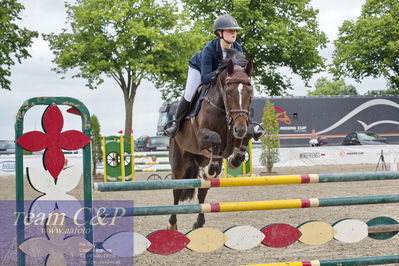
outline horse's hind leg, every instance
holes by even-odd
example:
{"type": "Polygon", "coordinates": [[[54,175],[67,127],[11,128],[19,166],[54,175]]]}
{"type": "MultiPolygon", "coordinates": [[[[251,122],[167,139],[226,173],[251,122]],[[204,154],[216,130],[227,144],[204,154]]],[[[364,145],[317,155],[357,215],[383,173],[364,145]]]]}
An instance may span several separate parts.
{"type": "MultiPolygon", "coordinates": [[[[176,140],[172,137],[170,140],[170,145],[169,160],[171,165],[172,173],[172,179],[180,179],[182,178],[184,173],[183,164],[183,157],[182,152],[177,144],[176,140]]],[[[177,230],[177,219],[176,214],[172,214],[170,217],[169,222],[168,229],[173,230],[177,230]]],[[[181,199],[182,190],[178,190],[173,190],[174,205],[178,205],[179,203],[180,197],[181,199]]]]}
{"type": "MultiPolygon", "coordinates": [[[[199,204],[203,204],[205,200],[208,190],[208,188],[199,188],[198,191],[198,198],[199,204]]],[[[193,228],[194,229],[202,227],[205,223],[205,218],[204,213],[199,213],[197,218],[197,222],[194,223],[193,228]]]]}
{"type": "MultiPolygon", "coordinates": [[[[168,229],[171,230],[177,230],[177,219],[176,214],[173,214],[170,216],[168,229]]],[[[174,205],[178,205],[181,196],[182,190],[180,189],[174,189],[173,192],[174,201],[174,205]]]]}

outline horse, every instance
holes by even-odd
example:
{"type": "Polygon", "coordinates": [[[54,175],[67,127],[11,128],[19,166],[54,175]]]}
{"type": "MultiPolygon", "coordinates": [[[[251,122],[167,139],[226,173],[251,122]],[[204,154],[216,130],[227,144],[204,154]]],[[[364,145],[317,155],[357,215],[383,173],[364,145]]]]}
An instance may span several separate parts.
{"type": "MultiPolygon", "coordinates": [[[[221,173],[223,158],[227,158],[235,152],[229,160],[229,167],[236,168],[245,160],[245,154],[248,143],[253,135],[253,128],[250,124],[249,111],[253,94],[253,88],[251,82],[251,74],[253,70],[252,60],[247,60],[243,54],[233,49],[227,49],[226,59],[222,61],[216,71],[217,75],[215,80],[210,86],[203,99],[199,113],[189,120],[182,121],[179,131],[175,137],[170,139],[169,159],[172,172],[172,179],[213,178],[221,173]]],[[[196,189],[173,189],[174,205],[178,205],[180,201],[191,200],[194,196],[196,189]]],[[[200,204],[204,203],[209,188],[198,188],[198,200],[200,204]]],[[[192,228],[204,227],[205,221],[204,214],[200,213],[192,228]]],[[[177,230],[177,218],[175,213],[170,217],[168,229],[177,230]]]]}

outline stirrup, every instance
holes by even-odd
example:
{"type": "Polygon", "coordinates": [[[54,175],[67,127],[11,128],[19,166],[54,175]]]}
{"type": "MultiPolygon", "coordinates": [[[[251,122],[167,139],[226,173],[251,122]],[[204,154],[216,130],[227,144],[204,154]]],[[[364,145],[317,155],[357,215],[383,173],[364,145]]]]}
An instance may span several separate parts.
{"type": "Polygon", "coordinates": [[[266,132],[265,131],[261,124],[253,122],[254,123],[250,123],[253,125],[253,130],[254,130],[253,134],[253,138],[256,142],[257,141],[262,137],[264,136],[266,132]],[[258,126],[258,129],[255,129],[255,126],[258,126]]]}
{"type": "Polygon", "coordinates": [[[172,120],[165,124],[164,129],[164,133],[171,138],[175,137],[179,129],[178,121],[176,120],[172,120]]]}

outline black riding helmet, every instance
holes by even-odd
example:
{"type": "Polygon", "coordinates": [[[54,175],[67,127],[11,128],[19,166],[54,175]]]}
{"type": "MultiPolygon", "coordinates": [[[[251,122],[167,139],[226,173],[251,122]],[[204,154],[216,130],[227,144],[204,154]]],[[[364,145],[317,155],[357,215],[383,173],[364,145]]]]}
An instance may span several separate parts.
{"type": "Polygon", "coordinates": [[[225,40],[223,36],[223,31],[226,30],[240,30],[242,29],[238,24],[234,17],[230,16],[232,15],[224,14],[226,15],[222,15],[217,18],[214,23],[214,33],[218,36],[219,36],[216,32],[220,30],[221,32],[222,30],[222,37],[221,37],[225,42],[231,44],[225,40]]]}
{"type": "Polygon", "coordinates": [[[224,14],[226,15],[222,15],[217,18],[214,23],[214,32],[216,35],[216,31],[221,30],[240,30],[242,29],[238,24],[234,17],[230,16],[232,15],[224,14]]]}

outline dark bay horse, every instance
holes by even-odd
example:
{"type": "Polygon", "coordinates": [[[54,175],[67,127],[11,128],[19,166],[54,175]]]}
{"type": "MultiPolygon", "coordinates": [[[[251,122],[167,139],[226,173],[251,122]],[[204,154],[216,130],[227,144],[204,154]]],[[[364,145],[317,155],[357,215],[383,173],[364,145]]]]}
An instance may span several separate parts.
{"type": "MultiPolygon", "coordinates": [[[[175,137],[170,139],[170,147],[169,158],[172,171],[173,179],[212,178],[218,176],[221,171],[223,158],[227,158],[234,152],[233,156],[229,159],[229,166],[236,169],[245,159],[245,152],[249,141],[253,135],[253,126],[251,129],[249,118],[249,110],[253,93],[250,76],[253,69],[252,61],[246,61],[244,55],[233,49],[228,49],[226,59],[220,65],[217,71],[218,75],[215,82],[211,85],[202,103],[200,112],[193,118],[182,122],[179,133],[175,137]]],[[[195,189],[173,189],[174,205],[178,205],[178,202],[194,198],[195,189]]],[[[208,188],[198,188],[198,200],[200,204],[204,202],[208,188]]],[[[199,214],[194,228],[202,227],[205,222],[204,214],[199,214]]],[[[169,221],[171,229],[177,230],[177,220],[176,215],[171,215],[169,221]]]]}

